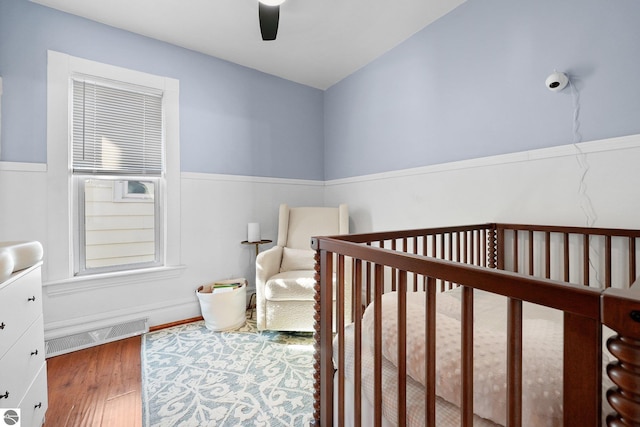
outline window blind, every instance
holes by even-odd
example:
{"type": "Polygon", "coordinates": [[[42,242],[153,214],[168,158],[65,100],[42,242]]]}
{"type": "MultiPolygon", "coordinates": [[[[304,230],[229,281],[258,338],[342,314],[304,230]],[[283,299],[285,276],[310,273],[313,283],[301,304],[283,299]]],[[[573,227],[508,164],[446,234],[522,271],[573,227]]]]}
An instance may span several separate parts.
{"type": "Polygon", "coordinates": [[[146,175],[161,175],[163,170],[162,98],[161,94],[114,87],[96,82],[81,80],[73,80],[72,136],[73,166],[74,173],[146,175]]]}

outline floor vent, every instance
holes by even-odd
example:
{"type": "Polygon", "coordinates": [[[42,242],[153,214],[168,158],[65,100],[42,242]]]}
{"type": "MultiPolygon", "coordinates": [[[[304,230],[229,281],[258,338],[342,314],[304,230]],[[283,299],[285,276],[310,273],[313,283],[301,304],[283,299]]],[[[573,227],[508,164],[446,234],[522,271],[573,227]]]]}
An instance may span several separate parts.
{"type": "Polygon", "coordinates": [[[148,331],[148,319],[144,318],[102,328],[71,335],[51,339],[46,341],[46,357],[51,357],[94,346],[142,334],[148,331]]]}

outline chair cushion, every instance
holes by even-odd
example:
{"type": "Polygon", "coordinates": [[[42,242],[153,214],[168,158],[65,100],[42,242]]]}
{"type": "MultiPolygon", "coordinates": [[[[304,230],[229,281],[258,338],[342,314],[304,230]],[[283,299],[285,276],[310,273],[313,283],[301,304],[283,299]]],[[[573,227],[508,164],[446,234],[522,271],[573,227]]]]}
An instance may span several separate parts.
{"type": "Polygon", "coordinates": [[[314,291],[315,279],[314,280],[315,270],[294,270],[280,273],[273,276],[269,279],[265,285],[265,299],[273,301],[298,300],[314,300],[315,290],[314,291]]]}
{"type": "Polygon", "coordinates": [[[315,265],[315,258],[314,260],[315,250],[296,249],[284,247],[280,271],[281,272],[296,270],[313,270],[315,265]]]}
{"type": "Polygon", "coordinates": [[[336,235],[340,233],[340,214],[339,209],[326,207],[298,207],[289,209],[287,237],[285,247],[304,249],[310,249],[310,238],[314,236],[319,236],[336,235]]]}

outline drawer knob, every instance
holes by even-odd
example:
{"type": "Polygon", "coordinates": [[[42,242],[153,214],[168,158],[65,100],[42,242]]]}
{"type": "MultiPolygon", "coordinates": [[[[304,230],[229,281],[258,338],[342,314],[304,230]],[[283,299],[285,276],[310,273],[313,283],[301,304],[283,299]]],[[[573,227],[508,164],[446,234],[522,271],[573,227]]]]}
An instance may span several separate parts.
{"type": "Polygon", "coordinates": [[[29,298],[28,297],[28,301],[34,301],[37,299],[35,298],[37,297],[33,296],[29,298]]]}
{"type": "Polygon", "coordinates": [[[4,322],[3,322],[1,323],[0,324],[0,330],[3,330],[5,327],[6,326],[4,322]]]}
{"type": "Polygon", "coordinates": [[[38,351],[36,348],[36,350],[31,352],[31,356],[38,355],[38,351]]]}
{"type": "Polygon", "coordinates": [[[8,391],[4,391],[6,392],[2,395],[0,395],[0,399],[1,399],[3,398],[8,399],[9,395],[9,392],[8,391]]]}

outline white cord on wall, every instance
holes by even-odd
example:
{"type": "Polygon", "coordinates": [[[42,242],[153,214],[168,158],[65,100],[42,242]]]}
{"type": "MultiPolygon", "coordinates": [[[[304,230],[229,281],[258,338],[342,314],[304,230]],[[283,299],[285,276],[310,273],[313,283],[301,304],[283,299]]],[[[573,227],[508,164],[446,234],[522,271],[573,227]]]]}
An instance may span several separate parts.
{"type": "Polygon", "coordinates": [[[589,171],[590,166],[587,160],[587,155],[582,150],[579,145],[582,138],[579,128],[579,115],[580,111],[579,96],[579,92],[571,80],[569,80],[569,85],[571,89],[574,110],[573,113],[573,145],[577,152],[576,159],[582,171],[580,178],[578,191],[581,197],[580,206],[586,217],[586,226],[591,227],[596,223],[597,216],[591,200],[587,192],[586,177],[589,171]]]}
{"type": "MultiPolygon", "coordinates": [[[[576,158],[582,172],[580,176],[579,186],[578,190],[580,195],[580,206],[586,217],[586,226],[591,227],[596,223],[597,216],[591,200],[587,192],[586,177],[590,168],[586,155],[579,146],[582,138],[579,128],[580,123],[579,118],[580,109],[579,94],[578,90],[570,78],[568,82],[570,87],[573,101],[573,145],[577,151],[576,158]]],[[[589,264],[595,275],[595,279],[599,287],[602,287],[598,268],[594,266],[589,256],[589,264]]],[[[589,247],[596,255],[598,260],[600,259],[598,250],[591,243],[592,239],[590,235],[589,240],[589,247]]]]}

